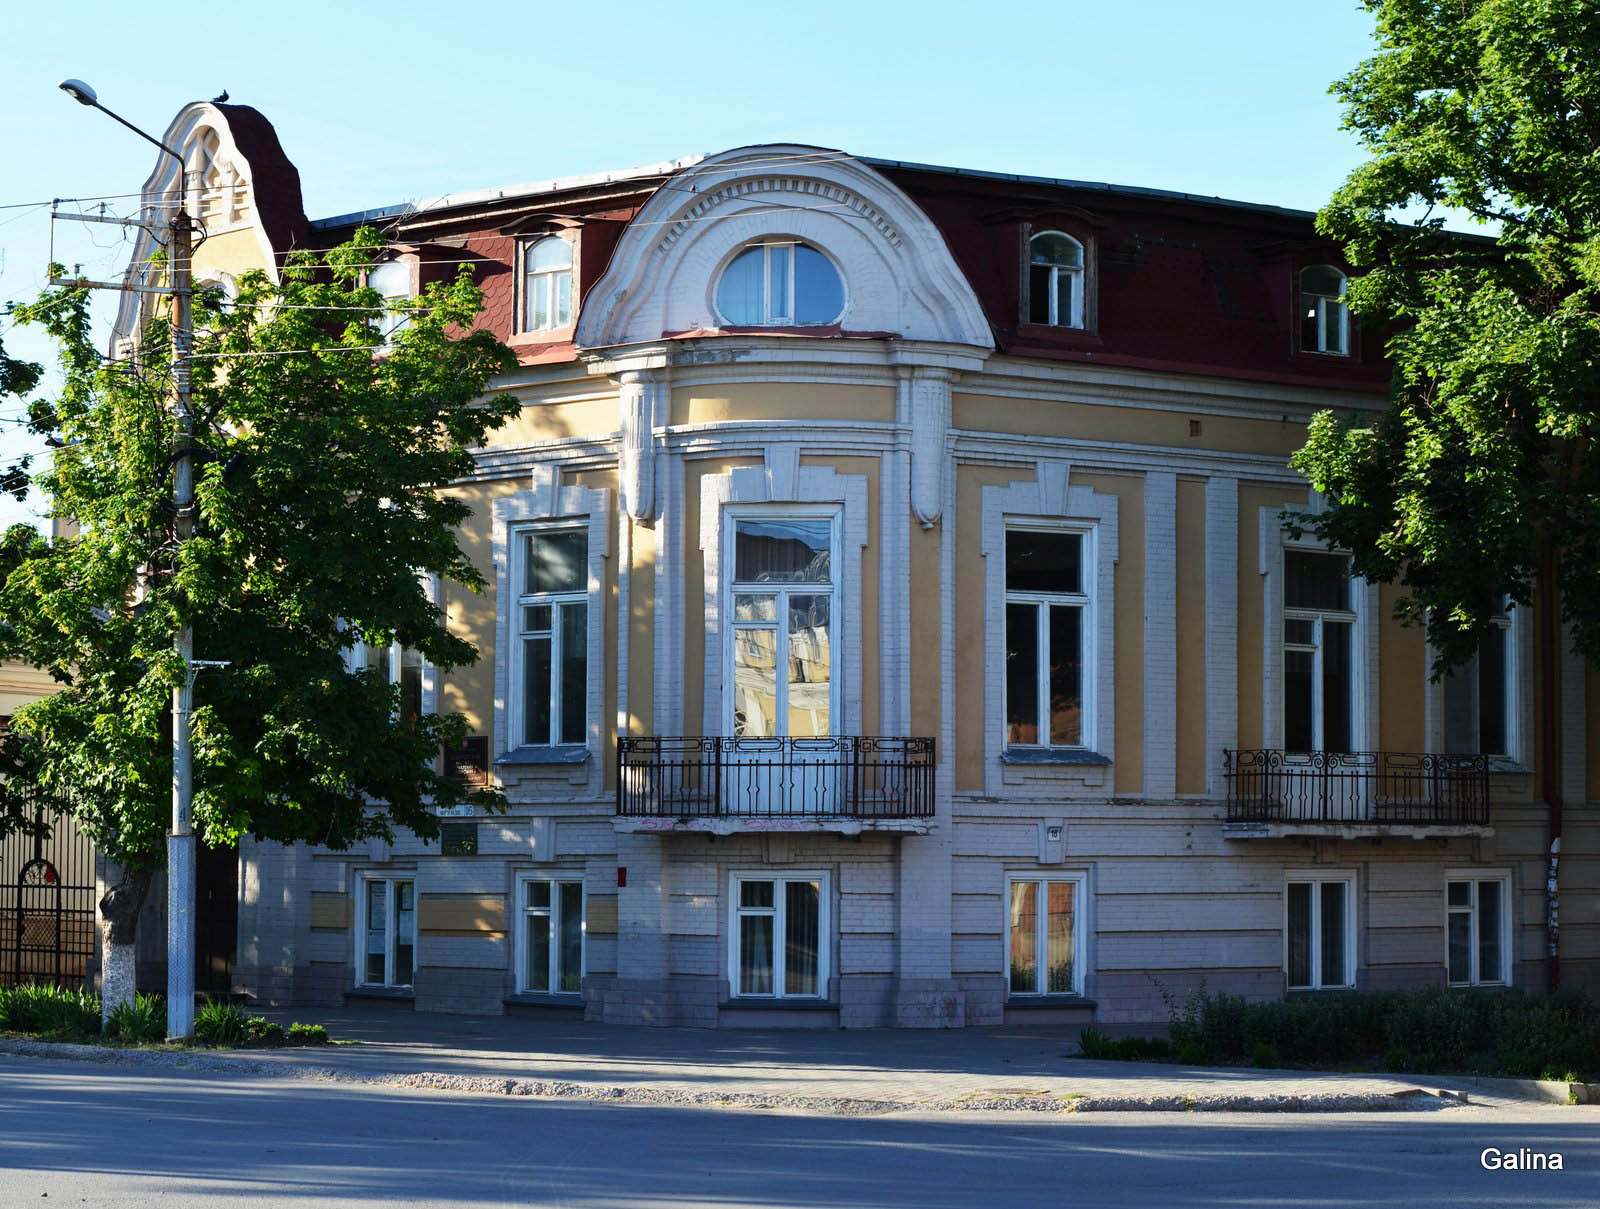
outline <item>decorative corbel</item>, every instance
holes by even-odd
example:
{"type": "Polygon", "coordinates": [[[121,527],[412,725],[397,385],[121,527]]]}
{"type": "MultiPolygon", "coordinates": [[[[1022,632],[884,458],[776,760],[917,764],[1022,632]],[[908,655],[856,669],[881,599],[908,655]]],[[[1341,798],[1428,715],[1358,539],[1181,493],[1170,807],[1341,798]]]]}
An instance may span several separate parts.
{"type": "Polygon", "coordinates": [[[627,371],[620,376],[620,444],[619,467],[620,489],[623,507],[632,519],[647,526],[653,523],[656,515],[655,465],[656,453],[654,434],[661,391],[658,375],[650,371],[627,371]]]}

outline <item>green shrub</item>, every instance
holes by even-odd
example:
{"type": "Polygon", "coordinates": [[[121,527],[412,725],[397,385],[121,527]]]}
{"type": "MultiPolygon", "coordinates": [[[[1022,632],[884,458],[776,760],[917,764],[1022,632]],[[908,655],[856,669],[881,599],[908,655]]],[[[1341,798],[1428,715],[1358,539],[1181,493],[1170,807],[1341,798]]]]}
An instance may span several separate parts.
{"type": "Polygon", "coordinates": [[[195,1020],[195,1034],[198,1039],[212,1045],[236,1047],[248,1041],[248,1020],[244,1009],[236,1004],[213,1001],[204,1005],[197,1014],[195,1020]]]}
{"type": "Polygon", "coordinates": [[[105,1023],[105,1035],[111,1039],[132,1043],[160,1042],[166,1038],[166,1014],[164,998],[158,995],[137,994],[133,1002],[120,1004],[111,1012],[105,1023]]]}
{"type": "Polygon", "coordinates": [[[247,1035],[250,1044],[266,1047],[282,1046],[286,1037],[283,1025],[259,1016],[252,1016],[246,1021],[247,1035]]]}
{"type": "Polygon", "coordinates": [[[1086,1027],[1080,1030],[1079,1043],[1079,1053],[1082,1057],[1099,1060],[1109,1059],[1114,1056],[1111,1051],[1111,1039],[1102,1031],[1092,1027],[1086,1027]]]}
{"type": "Polygon", "coordinates": [[[1278,1067],[1281,1063],[1277,1047],[1271,1043],[1259,1042],[1254,1045],[1252,1057],[1252,1063],[1255,1067],[1269,1069],[1278,1067]]]}
{"type": "Polygon", "coordinates": [[[1274,1050],[1278,1061],[1324,1065],[1382,1059],[1383,1066],[1412,1074],[1445,1070],[1530,1077],[1549,1069],[1582,1073],[1600,1070],[1600,1012],[1578,992],[1542,996],[1508,990],[1431,988],[1363,994],[1350,993],[1309,995],[1278,1002],[1251,1003],[1238,996],[1205,993],[1203,986],[1180,1001],[1165,994],[1171,1016],[1170,1032],[1181,1061],[1194,1061],[1197,1053],[1212,1061],[1259,1064],[1263,1052],[1274,1050]]]}
{"type": "Polygon", "coordinates": [[[324,1045],[330,1042],[324,1025],[294,1022],[289,1025],[286,1042],[291,1045],[324,1045]]]}
{"type": "Polygon", "coordinates": [[[24,1033],[69,1036],[93,1036],[101,1031],[99,994],[88,990],[70,990],[53,986],[31,984],[0,990],[0,1028],[24,1033]]]}
{"type": "Polygon", "coordinates": [[[1158,1038],[1129,1037],[1114,1040],[1102,1031],[1091,1027],[1086,1027],[1080,1031],[1079,1052],[1082,1057],[1101,1060],[1139,1061],[1148,1060],[1167,1060],[1172,1057],[1173,1047],[1168,1041],[1158,1038]]]}
{"type": "Polygon", "coordinates": [[[1177,1048],[1177,1062],[1186,1065],[1205,1065],[1209,1063],[1210,1059],[1203,1045],[1195,1041],[1187,1041],[1177,1048]]]}

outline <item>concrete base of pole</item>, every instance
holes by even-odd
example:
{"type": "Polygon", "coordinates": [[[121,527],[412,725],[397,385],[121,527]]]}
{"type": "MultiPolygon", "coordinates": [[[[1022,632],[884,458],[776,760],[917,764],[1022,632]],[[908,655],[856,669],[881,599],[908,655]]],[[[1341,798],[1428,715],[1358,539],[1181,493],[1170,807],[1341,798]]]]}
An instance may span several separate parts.
{"type": "Polygon", "coordinates": [[[168,888],[167,1031],[170,1040],[188,1039],[193,1035],[195,1004],[195,931],[194,922],[195,886],[195,837],[192,833],[167,836],[168,858],[167,881],[168,888]]]}

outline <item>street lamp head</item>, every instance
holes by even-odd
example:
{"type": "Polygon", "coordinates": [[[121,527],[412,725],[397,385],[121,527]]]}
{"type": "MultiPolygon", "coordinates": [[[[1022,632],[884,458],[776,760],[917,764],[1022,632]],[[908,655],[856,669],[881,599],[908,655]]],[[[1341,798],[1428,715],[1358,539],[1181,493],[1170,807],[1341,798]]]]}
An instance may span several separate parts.
{"type": "Polygon", "coordinates": [[[98,102],[96,91],[87,83],[77,79],[69,79],[60,82],[58,87],[81,104],[88,106],[95,106],[98,102]]]}

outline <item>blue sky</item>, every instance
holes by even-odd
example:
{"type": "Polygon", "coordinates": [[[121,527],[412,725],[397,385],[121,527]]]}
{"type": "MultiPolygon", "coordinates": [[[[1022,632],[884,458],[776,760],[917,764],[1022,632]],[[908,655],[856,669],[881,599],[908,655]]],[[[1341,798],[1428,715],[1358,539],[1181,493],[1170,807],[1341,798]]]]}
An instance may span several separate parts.
{"type": "MultiPolygon", "coordinates": [[[[134,192],[155,163],[156,151],[99,113],[76,105],[55,87],[64,76],[89,80],[107,106],[157,135],[184,103],[223,91],[266,114],[301,173],[308,214],[321,217],[476,187],[624,167],[757,142],[800,141],[878,157],[1173,189],[1315,210],[1361,157],[1327,85],[1372,52],[1372,19],[1352,1],[1292,4],[1277,0],[974,3],[816,0],[804,6],[695,0],[682,4],[499,2],[357,4],[295,1],[170,11],[90,0],[50,4],[6,3],[0,65],[9,101],[0,143],[0,205],[134,192]]],[[[48,209],[0,209],[0,302],[36,295],[51,250],[48,209]]],[[[56,256],[95,277],[116,277],[127,255],[113,228],[57,223],[56,256]]],[[[7,352],[49,358],[38,336],[0,321],[7,352]]],[[[21,448],[14,425],[0,422],[0,460],[21,448]]],[[[0,524],[38,511],[4,503],[0,524]]],[[[17,413],[15,402],[0,400],[0,421],[17,413]]]]}

